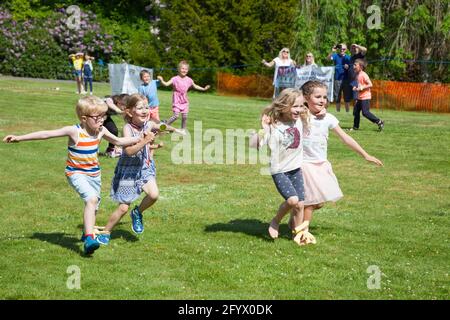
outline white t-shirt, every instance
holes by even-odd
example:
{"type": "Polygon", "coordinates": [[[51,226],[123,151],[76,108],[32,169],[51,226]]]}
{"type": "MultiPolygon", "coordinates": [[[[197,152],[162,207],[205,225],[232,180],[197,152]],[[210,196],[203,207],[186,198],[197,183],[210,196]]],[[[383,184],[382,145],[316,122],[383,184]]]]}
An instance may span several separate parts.
{"type": "Polygon", "coordinates": [[[322,162],[327,161],[327,147],[329,132],[330,129],[334,129],[339,123],[338,119],[332,114],[327,113],[323,118],[317,118],[311,114],[310,121],[310,128],[309,133],[305,134],[303,138],[303,143],[304,155],[303,157],[305,162],[322,162]]]}
{"type": "Polygon", "coordinates": [[[302,135],[303,126],[301,120],[299,119],[291,124],[279,122],[275,125],[271,125],[270,136],[267,137],[268,145],[271,151],[270,160],[270,173],[273,174],[291,171],[300,167],[303,160],[302,135]]]}
{"type": "Polygon", "coordinates": [[[276,85],[276,81],[280,66],[281,67],[288,67],[293,66],[293,60],[289,58],[284,60],[278,57],[274,59],[275,65],[275,69],[273,81],[273,85],[276,85]]]}

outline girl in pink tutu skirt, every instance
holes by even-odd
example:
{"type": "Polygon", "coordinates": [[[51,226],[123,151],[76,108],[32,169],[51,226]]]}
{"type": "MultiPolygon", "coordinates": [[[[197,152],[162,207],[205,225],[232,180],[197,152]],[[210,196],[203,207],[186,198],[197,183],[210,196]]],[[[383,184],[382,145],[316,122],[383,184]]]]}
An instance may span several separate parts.
{"type": "Polygon", "coordinates": [[[316,239],[309,231],[309,227],[314,210],[320,209],[327,201],[335,202],[344,196],[343,195],[336,177],[333,172],[331,164],[327,159],[327,146],[329,130],[331,130],[339,137],[341,141],[363,157],[366,160],[380,166],[384,165],[380,160],[370,155],[351,137],[342,130],[336,117],[328,113],[322,114],[327,105],[327,86],[318,81],[308,81],[301,88],[306,102],[310,112],[310,131],[303,136],[303,157],[302,170],[304,181],[305,192],[304,211],[304,218],[302,223],[295,228],[290,224],[301,245],[308,244],[316,244],[316,239]]]}

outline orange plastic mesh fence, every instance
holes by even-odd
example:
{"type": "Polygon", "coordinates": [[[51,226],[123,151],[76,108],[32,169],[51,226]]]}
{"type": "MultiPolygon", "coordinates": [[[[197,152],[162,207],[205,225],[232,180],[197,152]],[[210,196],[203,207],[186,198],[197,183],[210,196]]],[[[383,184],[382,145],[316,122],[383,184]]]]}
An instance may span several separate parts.
{"type": "MultiPolygon", "coordinates": [[[[440,112],[450,113],[450,84],[423,83],[403,82],[380,80],[373,80],[371,108],[384,108],[389,109],[415,111],[440,112]]],[[[273,94],[272,77],[257,75],[237,76],[227,73],[218,72],[217,77],[217,93],[224,95],[240,95],[252,97],[259,97],[270,98],[273,94]]]]}

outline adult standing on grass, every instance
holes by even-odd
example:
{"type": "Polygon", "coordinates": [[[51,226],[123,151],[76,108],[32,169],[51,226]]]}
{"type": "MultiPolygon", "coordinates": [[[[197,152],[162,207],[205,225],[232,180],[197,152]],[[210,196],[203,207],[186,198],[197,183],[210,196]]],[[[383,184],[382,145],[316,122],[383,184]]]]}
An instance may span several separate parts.
{"type": "Polygon", "coordinates": [[[344,99],[346,112],[349,112],[349,106],[352,96],[352,92],[350,86],[348,71],[350,62],[350,57],[346,54],[347,48],[345,43],[336,45],[332,48],[332,52],[327,56],[327,59],[332,60],[335,66],[334,81],[334,100],[336,104],[336,111],[340,113],[340,107],[342,94],[344,95],[344,99]]]}
{"type": "Polygon", "coordinates": [[[267,62],[267,61],[263,59],[262,62],[263,65],[270,68],[275,66],[273,81],[274,91],[273,98],[276,98],[280,93],[280,92],[286,88],[285,84],[281,83],[282,78],[292,71],[292,68],[296,67],[296,62],[290,58],[290,52],[288,48],[282,48],[279,53],[278,57],[274,58],[271,62],[267,62]]]}
{"type": "Polygon", "coordinates": [[[140,136],[119,138],[111,133],[103,126],[103,122],[106,117],[105,114],[108,108],[104,101],[94,96],[80,98],[77,103],[76,108],[76,112],[81,124],[69,126],[54,130],[40,131],[18,136],[14,135],[8,135],[2,140],[7,143],[35,140],[44,140],[52,138],[64,137],[68,137],[68,154],[65,172],[67,179],[69,183],[79,195],[85,203],[84,212],[84,230],[82,239],[84,243],[84,253],[87,255],[92,254],[95,250],[99,248],[99,243],[95,237],[94,230],[96,215],[100,201],[101,181],[101,173],[97,154],[100,142],[103,137],[108,141],[116,145],[125,146],[138,143],[141,139],[140,136]]]}

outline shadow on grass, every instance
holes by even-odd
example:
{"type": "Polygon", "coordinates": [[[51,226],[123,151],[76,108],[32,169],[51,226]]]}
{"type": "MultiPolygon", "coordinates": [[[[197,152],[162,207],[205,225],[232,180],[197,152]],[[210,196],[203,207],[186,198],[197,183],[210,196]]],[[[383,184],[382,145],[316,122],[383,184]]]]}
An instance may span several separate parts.
{"type": "MultiPolygon", "coordinates": [[[[268,234],[269,223],[254,219],[235,219],[237,220],[232,220],[227,223],[218,223],[210,225],[205,227],[205,232],[226,232],[243,233],[248,235],[257,237],[263,239],[267,241],[274,241],[268,234]]],[[[281,238],[290,238],[290,233],[287,225],[280,225],[280,230],[279,228],[281,238]],[[284,236],[287,234],[289,236],[284,236]]]]}
{"type": "Polygon", "coordinates": [[[129,242],[135,242],[139,240],[133,233],[128,231],[122,230],[113,230],[111,234],[111,240],[121,238],[129,242]]]}
{"type": "MultiPolygon", "coordinates": [[[[121,238],[129,242],[135,242],[139,240],[132,232],[127,230],[117,229],[119,226],[124,225],[124,224],[129,225],[129,223],[123,222],[119,222],[115,227],[112,232],[111,235],[111,240],[121,238]]],[[[78,228],[82,230],[84,227],[84,225],[79,223],[78,228]]],[[[81,234],[80,232],[80,236],[81,238],[81,234]]]]}
{"type": "Polygon", "coordinates": [[[29,239],[36,239],[63,247],[73,251],[78,254],[84,256],[83,250],[81,250],[80,242],[81,243],[79,238],[72,237],[60,232],[55,233],[34,233],[29,239]]]}
{"type": "MultiPolygon", "coordinates": [[[[227,223],[218,223],[210,225],[205,227],[205,232],[226,232],[243,233],[248,235],[257,237],[263,239],[267,241],[274,241],[268,234],[269,223],[254,219],[237,219],[231,221],[227,223]]],[[[291,231],[286,223],[281,223],[279,229],[279,238],[291,240],[291,231]]],[[[319,225],[312,225],[309,230],[315,235],[320,235],[324,230],[326,234],[328,230],[332,230],[334,229],[327,226],[319,225]]]]}

